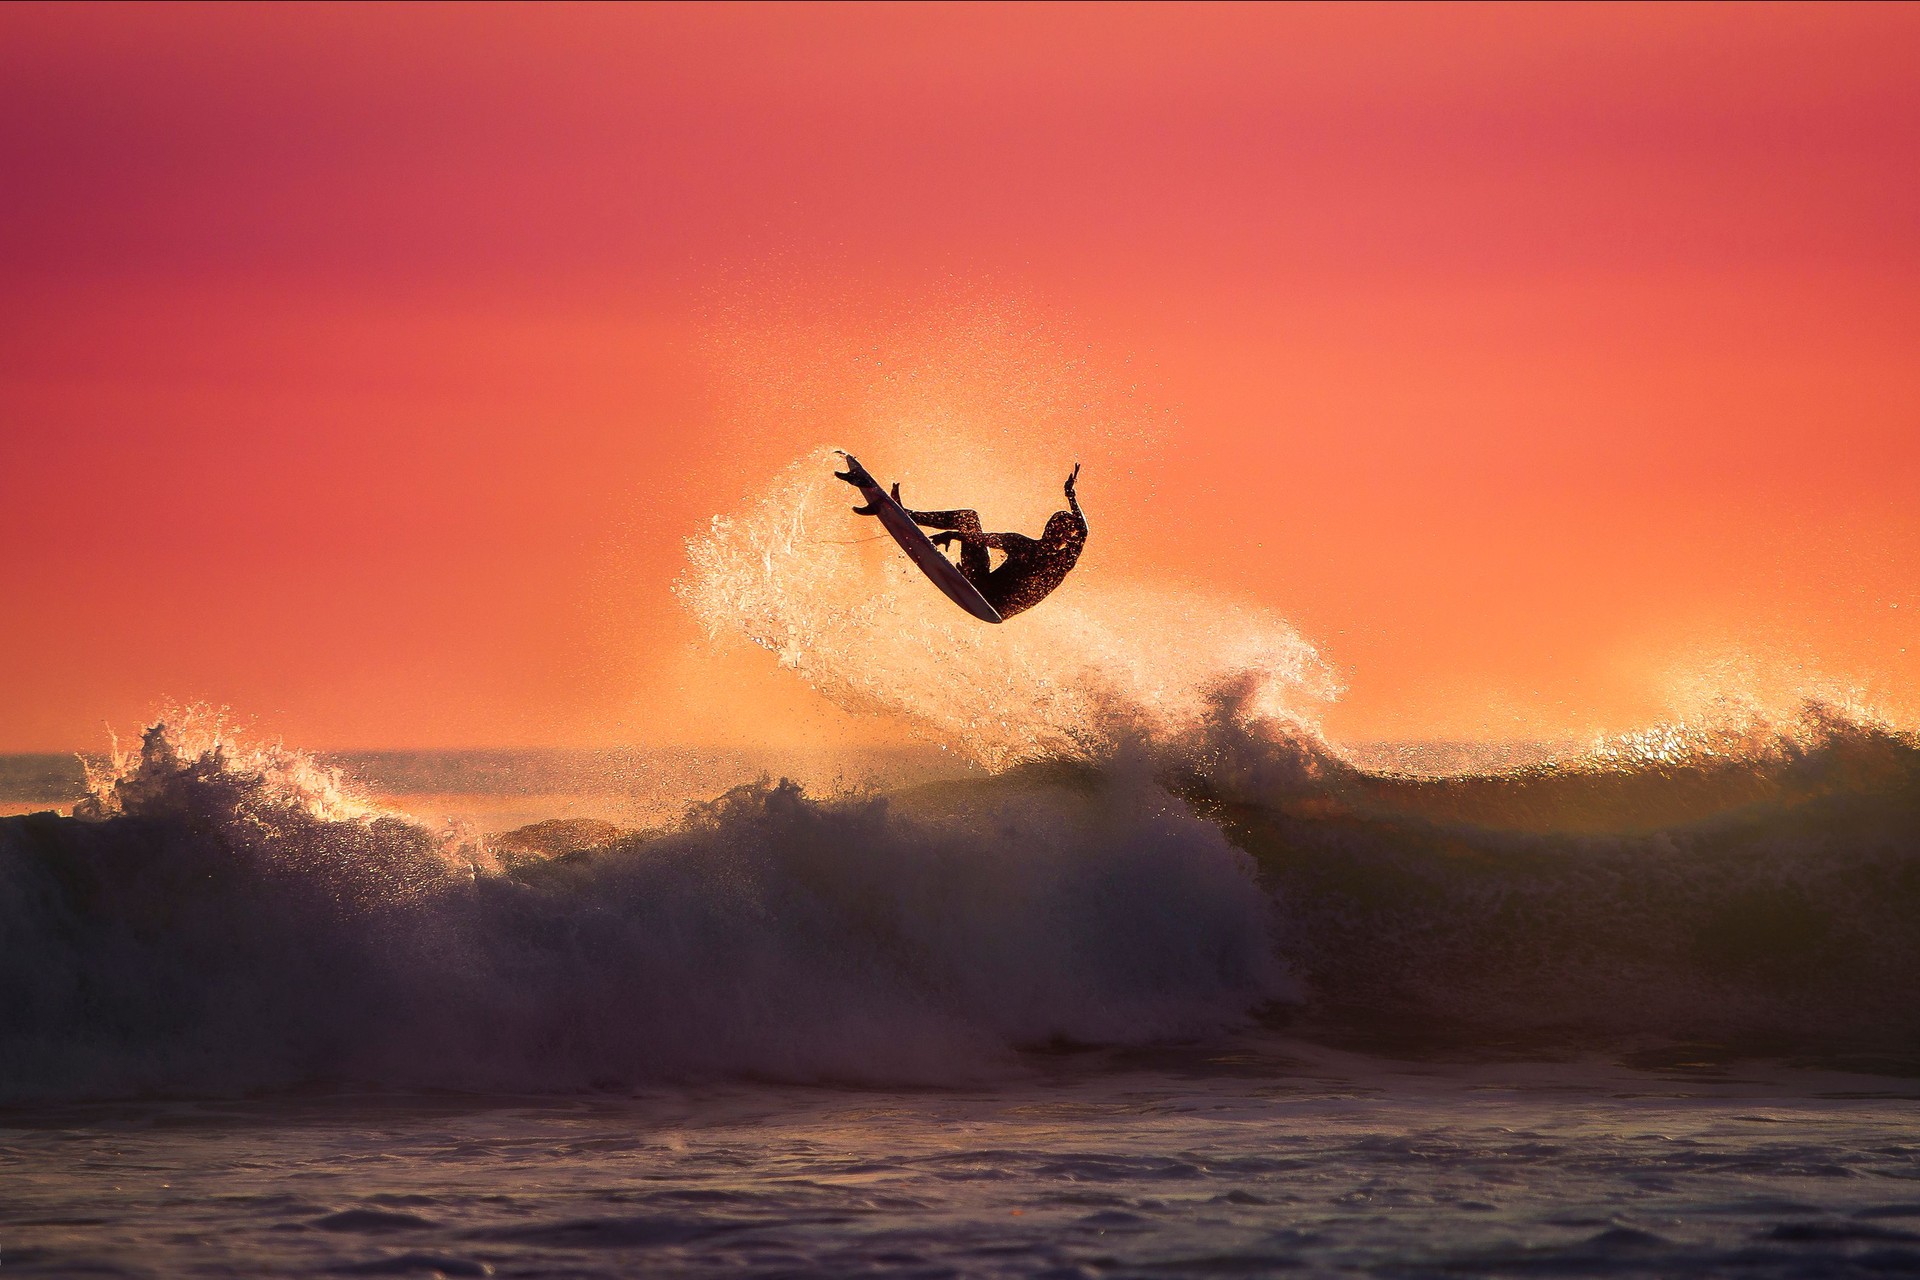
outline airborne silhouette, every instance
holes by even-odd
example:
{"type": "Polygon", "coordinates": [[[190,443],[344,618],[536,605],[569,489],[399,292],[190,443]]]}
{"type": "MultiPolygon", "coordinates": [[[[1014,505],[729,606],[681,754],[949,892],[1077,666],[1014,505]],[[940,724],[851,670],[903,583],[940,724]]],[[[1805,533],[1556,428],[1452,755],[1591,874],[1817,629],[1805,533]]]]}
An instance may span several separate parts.
{"type": "MultiPolygon", "coordinates": [[[[1063,486],[1070,509],[1051,515],[1039,539],[1012,532],[990,533],[983,530],[977,510],[905,511],[918,526],[943,531],[930,539],[943,548],[957,541],[961,547],[958,570],[1003,619],[1032,608],[1056,589],[1079,559],[1089,528],[1076,496],[1076,482],[1080,467],[1077,463],[1063,486]],[[1005,559],[997,568],[991,566],[989,550],[1003,551],[1005,559]]],[[[867,472],[848,455],[848,472],[835,474],[854,486],[878,486],[867,472]]],[[[892,486],[892,498],[899,503],[899,484],[892,486]]],[[[856,508],[864,514],[878,514],[865,508],[856,508]]]]}

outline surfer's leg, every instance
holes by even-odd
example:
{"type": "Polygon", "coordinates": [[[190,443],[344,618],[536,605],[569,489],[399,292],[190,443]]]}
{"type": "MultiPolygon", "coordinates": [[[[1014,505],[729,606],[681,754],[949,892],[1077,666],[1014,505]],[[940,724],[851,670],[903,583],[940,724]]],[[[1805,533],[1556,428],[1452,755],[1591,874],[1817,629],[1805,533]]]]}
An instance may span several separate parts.
{"type": "Polygon", "coordinates": [[[989,553],[984,541],[966,540],[962,544],[959,566],[964,577],[978,590],[985,592],[990,571],[989,553]]]}
{"type": "Polygon", "coordinates": [[[984,591],[990,568],[988,549],[983,539],[984,533],[976,511],[967,508],[947,511],[907,513],[918,524],[924,527],[951,531],[961,543],[960,571],[976,589],[984,591]]]}
{"type": "Polygon", "coordinates": [[[922,512],[909,510],[907,514],[919,525],[926,528],[956,531],[964,535],[977,535],[983,532],[977,512],[971,509],[922,512]]]}

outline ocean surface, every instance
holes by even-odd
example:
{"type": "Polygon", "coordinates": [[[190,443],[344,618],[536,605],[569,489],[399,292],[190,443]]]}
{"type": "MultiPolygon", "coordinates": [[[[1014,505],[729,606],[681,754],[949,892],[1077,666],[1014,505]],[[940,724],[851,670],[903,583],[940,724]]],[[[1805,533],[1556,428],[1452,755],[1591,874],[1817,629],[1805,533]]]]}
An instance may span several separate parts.
{"type": "Polygon", "coordinates": [[[992,1086],[910,1090],[745,1083],[562,1096],[329,1093],[264,1098],[62,1106],[9,1115],[0,1131],[5,1267],[32,1275],[823,1275],[1187,1276],[1276,1274],[1885,1276],[1920,1270],[1920,1149],[1912,1084],[1873,1076],[1701,1062],[1632,1067],[1601,1060],[1448,1064],[1340,1054],[1278,1038],[1252,1037],[1211,1050],[1050,1058],[992,1086]]]}
{"type": "Polygon", "coordinates": [[[1920,750],[1907,735],[1815,710],[1761,738],[1595,751],[1392,746],[1318,756],[1292,741],[1238,742],[1202,760],[1051,761],[986,772],[934,751],[785,763],[724,754],[453,752],[314,758],[187,721],[158,727],[116,762],[11,757],[0,772],[0,1090],[0,1267],[46,1275],[1856,1275],[1920,1273],[1920,750]]]}

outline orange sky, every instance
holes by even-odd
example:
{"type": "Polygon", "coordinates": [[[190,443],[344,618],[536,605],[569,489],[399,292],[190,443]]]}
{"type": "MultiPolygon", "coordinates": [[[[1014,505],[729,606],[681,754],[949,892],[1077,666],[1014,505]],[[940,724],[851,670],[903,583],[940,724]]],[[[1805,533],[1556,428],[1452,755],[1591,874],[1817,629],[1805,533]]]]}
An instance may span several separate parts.
{"type": "Polygon", "coordinates": [[[1271,606],[1318,644],[1349,686],[1328,727],[1347,737],[1561,735],[1658,716],[1676,679],[1734,658],[1764,672],[1853,682],[1896,708],[1920,701],[1920,7],[190,8],[0,7],[0,751],[90,747],[168,698],[222,702],[301,746],[340,747],[705,740],[835,731],[838,720],[751,656],[704,657],[669,590],[687,535],[803,450],[828,442],[881,383],[970,364],[988,331],[1023,377],[1097,388],[1123,442],[1084,481],[1104,565],[1271,606]]]}

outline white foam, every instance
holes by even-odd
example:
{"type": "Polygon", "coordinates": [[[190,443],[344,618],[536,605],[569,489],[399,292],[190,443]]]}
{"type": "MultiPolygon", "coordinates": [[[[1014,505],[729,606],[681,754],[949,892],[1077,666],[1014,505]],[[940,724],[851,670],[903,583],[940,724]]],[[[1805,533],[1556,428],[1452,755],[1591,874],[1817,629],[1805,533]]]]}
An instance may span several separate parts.
{"type": "Polygon", "coordinates": [[[1041,759],[1101,760],[1129,742],[1166,749],[1212,732],[1224,705],[1268,737],[1318,742],[1311,709],[1338,691],[1330,672],[1311,645],[1272,612],[1171,588],[1117,582],[1081,567],[1041,606],[999,627],[982,625],[953,608],[889,542],[849,541],[872,528],[848,515],[850,489],[831,476],[837,459],[824,448],[789,466],[738,512],[715,517],[708,532],[688,544],[689,565],[675,589],[712,637],[744,636],[840,707],[896,717],[920,733],[995,769],[1041,759]]]}

